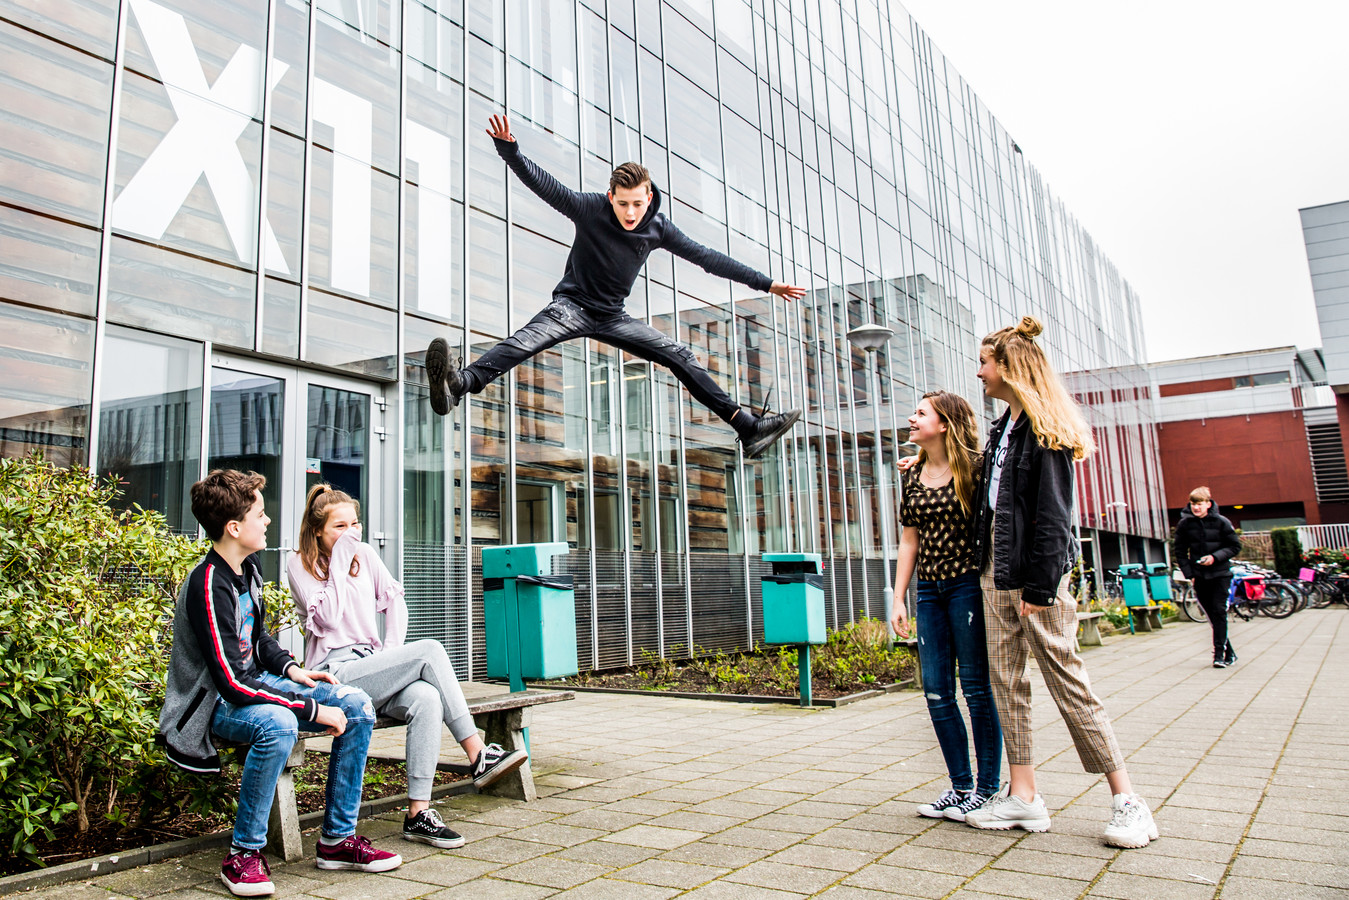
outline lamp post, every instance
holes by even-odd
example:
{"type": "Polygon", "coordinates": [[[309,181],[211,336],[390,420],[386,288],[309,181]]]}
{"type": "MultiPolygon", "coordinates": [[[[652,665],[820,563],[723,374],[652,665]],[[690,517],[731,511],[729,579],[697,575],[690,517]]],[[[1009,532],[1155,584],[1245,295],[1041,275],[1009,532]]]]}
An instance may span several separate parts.
{"type": "Polygon", "coordinates": [[[850,343],[866,352],[870,363],[872,387],[871,391],[875,447],[874,460],[879,498],[879,513],[881,520],[881,537],[884,573],[883,604],[887,633],[889,633],[894,600],[893,581],[891,575],[890,554],[888,494],[885,484],[885,470],[882,450],[879,414],[880,398],[878,364],[876,360],[876,351],[887,343],[894,334],[893,329],[877,324],[859,326],[849,331],[847,337],[850,343]]]}

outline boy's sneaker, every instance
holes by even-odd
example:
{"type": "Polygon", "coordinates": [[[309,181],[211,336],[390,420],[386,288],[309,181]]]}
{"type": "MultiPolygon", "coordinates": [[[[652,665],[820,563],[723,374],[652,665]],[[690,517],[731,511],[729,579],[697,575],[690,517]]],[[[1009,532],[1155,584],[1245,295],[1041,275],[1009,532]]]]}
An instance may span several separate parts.
{"type": "Polygon", "coordinates": [[[274,893],[275,887],[270,878],[270,868],[266,859],[259,850],[246,850],[239,852],[232,852],[223,860],[220,878],[234,896],[250,897],[267,896],[274,893]]]}
{"type": "Polygon", "coordinates": [[[969,792],[959,791],[952,789],[948,789],[933,802],[919,805],[916,810],[920,816],[931,818],[944,818],[947,810],[956,807],[969,796],[969,792]]]}
{"type": "Polygon", "coordinates": [[[487,745],[481,752],[473,767],[472,775],[475,787],[482,789],[492,784],[524,763],[528,757],[526,751],[518,749],[507,752],[500,745],[493,743],[487,745]]]}
{"type": "Polygon", "coordinates": [[[741,434],[739,439],[742,445],[746,459],[755,459],[761,456],[772,444],[789,431],[802,414],[799,408],[780,414],[766,414],[759,417],[751,427],[741,434]]]}
{"type": "Polygon", "coordinates": [[[959,822],[965,822],[967,814],[982,807],[989,801],[990,797],[974,791],[970,791],[959,804],[946,808],[943,815],[948,819],[959,822]]]}
{"type": "Polygon", "coordinates": [[[1050,818],[1041,796],[1037,793],[1033,801],[1029,803],[1010,793],[1010,785],[1007,785],[979,808],[965,813],[965,823],[973,827],[982,829],[1005,830],[1018,827],[1031,832],[1046,832],[1050,830],[1050,818]]]}
{"type": "Polygon", "coordinates": [[[1158,839],[1159,833],[1149,808],[1145,801],[1136,794],[1124,795],[1114,795],[1112,802],[1112,816],[1103,833],[1103,840],[1108,845],[1121,848],[1133,849],[1146,847],[1150,841],[1158,839]]]}
{"type": "Polygon", "coordinates": [[[444,416],[457,405],[465,392],[466,385],[459,366],[451,361],[449,347],[444,338],[436,338],[431,342],[426,353],[425,362],[430,389],[430,399],[433,410],[437,415],[444,416]]]}
{"type": "Polygon", "coordinates": [[[465,839],[446,825],[436,810],[427,808],[414,817],[405,818],[402,832],[404,839],[427,844],[442,849],[451,849],[464,846],[465,839]]]}
{"type": "Polygon", "coordinates": [[[1211,667],[1220,669],[1229,667],[1230,663],[1224,655],[1220,657],[1215,657],[1211,667]]]}
{"type": "Polygon", "coordinates": [[[329,846],[319,840],[316,851],[316,864],[318,869],[333,870],[353,870],[371,873],[386,872],[398,868],[402,862],[402,856],[375,848],[367,838],[359,835],[352,835],[338,844],[329,846]]]}

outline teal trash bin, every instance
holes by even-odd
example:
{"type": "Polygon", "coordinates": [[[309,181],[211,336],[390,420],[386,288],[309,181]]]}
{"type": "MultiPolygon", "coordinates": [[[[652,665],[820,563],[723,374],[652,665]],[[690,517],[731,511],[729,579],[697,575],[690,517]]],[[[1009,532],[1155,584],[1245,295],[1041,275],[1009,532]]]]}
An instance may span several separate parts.
{"type": "Polygon", "coordinates": [[[1152,599],[1156,601],[1169,601],[1173,600],[1171,581],[1171,573],[1166,563],[1155,563],[1147,565],[1149,587],[1152,599]]]}
{"type": "Polygon", "coordinates": [[[513,690],[524,690],[524,679],[554,679],[578,674],[578,666],[573,577],[551,575],[552,557],[569,552],[566,543],[544,543],[483,548],[482,556],[487,673],[489,677],[508,678],[513,690]]]}
{"type": "Polygon", "coordinates": [[[1147,588],[1147,577],[1142,564],[1122,564],[1119,568],[1124,599],[1127,606],[1150,606],[1150,601],[1147,588]]]}
{"type": "Polygon", "coordinates": [[[764,561],[770,563],[773,573],[763,576],[761,581],[763,604],[764,640],[770,644],[794,644],[798,646],[798,669],[800,702],[803,707],[812,706],[811,669],[811,645],[826,643],[826,636],[821,558],[820,554],[773,553],[763,555],[764,561]]]}

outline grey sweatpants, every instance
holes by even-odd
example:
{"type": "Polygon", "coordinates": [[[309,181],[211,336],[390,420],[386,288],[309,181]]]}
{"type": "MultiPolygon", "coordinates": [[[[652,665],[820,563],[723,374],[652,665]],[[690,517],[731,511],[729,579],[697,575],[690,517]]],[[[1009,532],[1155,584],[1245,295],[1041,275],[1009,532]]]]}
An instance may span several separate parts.
{"type": "Polygon", "coordinates": [[[368,647],[347,647],[331,652],[319,668],[329,671],[343,683],[360,688],[370,696],[378,713],[407,722],[405,747],[409,799],[430,800],[442,739],[441,724],[447,726],[455,739],[461,743],[478,731],[443,645],[433,640],[420,640],[396,648],[370,653],[368,647]]]}

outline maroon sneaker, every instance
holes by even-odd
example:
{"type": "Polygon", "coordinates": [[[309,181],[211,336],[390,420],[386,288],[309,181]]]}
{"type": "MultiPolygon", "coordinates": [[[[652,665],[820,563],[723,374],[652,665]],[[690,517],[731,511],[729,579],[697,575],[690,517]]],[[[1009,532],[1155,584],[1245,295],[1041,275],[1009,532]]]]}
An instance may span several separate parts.
{"type": "Polygon", "coordinates": [[[400,855],[375,848],[367,838],[356,835],[347,838],[337,845],[329,846],[320,841],[317,846],[316,855],[316,864],[319,869],[332,870],[352,870],[374,873],[391,871],[401,866],[402,860],[400,855]]]}
{"type": "Polygon", "coordinates": [[[259,850],[247,850],[229,854],[222,863],[221,880],[235,896],[249,897],[266,896],[273,894],[276,887],[270,879],[270,870],[267,860],[259,850]]]}

